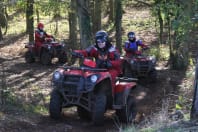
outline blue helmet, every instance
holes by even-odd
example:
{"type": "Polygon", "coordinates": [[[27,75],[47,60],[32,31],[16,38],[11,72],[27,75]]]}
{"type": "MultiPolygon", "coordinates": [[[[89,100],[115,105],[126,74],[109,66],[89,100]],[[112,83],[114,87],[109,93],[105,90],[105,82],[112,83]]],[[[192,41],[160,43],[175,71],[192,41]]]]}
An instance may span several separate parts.
{"type": "Polygon", "coordinates": [[[135,33],[134,32],[130,32],[127,34],[129,41],[135,41],[136,40],[135,33]]]}

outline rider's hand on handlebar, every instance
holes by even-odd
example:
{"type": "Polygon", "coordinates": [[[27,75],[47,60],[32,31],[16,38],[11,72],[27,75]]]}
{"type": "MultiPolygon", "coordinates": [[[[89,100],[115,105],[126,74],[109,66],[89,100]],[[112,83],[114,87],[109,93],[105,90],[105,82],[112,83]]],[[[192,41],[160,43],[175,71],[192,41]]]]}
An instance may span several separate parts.
{"type": "Polygon", "coordinates": [[[142,50],[144,51],[150,49],[150,47],[146,46],[147,47],[143,47],[142,50]]]}
{"type": "Polygon", "coordinates": [[[73,51],[71,54],[73,54],[71,55],[77,57],[82,58],[83,56],[84,55],[78,52],[73,51]]]}
{"type": "Polygon", "coordinates": [[[106,61],[100,60],[101,61],[99,65],[100,68],[108,68],[112,67],[112,65],[110,61],[106,61]]]}
{"type": "Polygon", "coordinates": [[[106,67],[108,68],[112,67],[112,63],[110,61],[106,61],[106,67]]]}

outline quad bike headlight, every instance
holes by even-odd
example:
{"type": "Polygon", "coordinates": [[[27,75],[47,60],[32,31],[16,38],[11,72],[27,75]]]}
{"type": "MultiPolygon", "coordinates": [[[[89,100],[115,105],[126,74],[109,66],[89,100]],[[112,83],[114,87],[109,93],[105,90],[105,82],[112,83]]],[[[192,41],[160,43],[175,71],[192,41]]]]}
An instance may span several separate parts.
{"type": "Polygon", "coordinates": [[[151,60],[154,65],[156,62],[156,58],[153,56],[152,55],[149,59],[151,60]]]}
{"type": "Polygon", "coordinates": [[[134,60],[131,60],[130,63],[133,64],[134,64],[134,60]]]}
{"type": "Polygon", "coordinates": [[[61,77],[61,73],[57,71],[53,74],[53,79],[56,81],[60,79],[61,77]]]}
{"type": "Polygon", "coordinates": [[[90,78],[91,82],[94,83],[96,82],[98,78],[97,75],[92,75],[90,78]]]}
{"type": "Polygon", "coordinates": [[[52,47],[48,45],[48,49],[50,50],[51,48],[52,47]]]}
{"type": "Polygon", "coordinates": [[[61,47],[65,47],[65,43],[63,42],[59,43],[63,46],[61,47]]]}

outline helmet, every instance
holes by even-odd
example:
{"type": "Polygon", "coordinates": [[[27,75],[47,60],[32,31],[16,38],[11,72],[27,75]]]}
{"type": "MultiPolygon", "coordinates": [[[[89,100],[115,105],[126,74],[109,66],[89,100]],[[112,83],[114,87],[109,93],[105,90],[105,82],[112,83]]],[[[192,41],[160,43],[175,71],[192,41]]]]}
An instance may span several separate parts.
{"type": "Polygon", "coordinates": [[[98,47],[100,48],[104,48],[106,45],[107,40],[108,42],[108,34],[106,31],[102,30],[99,30],[101,31],[96,32],[95,37],[95,41],[98,47]]]}
{"type": "Polygon", "coordinates": [[[136,40],[135,33],[134,32],[130,32],[127,34],[129,41],[135,41],[136,40]]]}
{"type": "Polygon", "coordinates": [[[38,23],[37,28],[39,29],[43,29],[44,27],[43,23],[38,23]]]}
{"type": "Polygon", "coordinates": [[[108,39],[108,33],[106,31],[102,30],[101,30],[97,32],[96,31],[95,40],[96,40],[100,39],[106,42],[108,39]]]}

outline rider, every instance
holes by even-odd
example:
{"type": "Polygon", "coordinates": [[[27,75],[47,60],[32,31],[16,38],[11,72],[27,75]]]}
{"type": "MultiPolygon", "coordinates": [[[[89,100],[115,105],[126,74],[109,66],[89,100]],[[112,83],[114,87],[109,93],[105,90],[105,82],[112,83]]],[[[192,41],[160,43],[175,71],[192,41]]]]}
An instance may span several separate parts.
{"type": "Polygon", "coordinates": [[[40,47],[42,44],[43,43],[44,43],[46,38],[52,38],[53,40],[53,36],[52,35],[48,35],[44,30],[44,24],[42,23],[38,23],[37,28],[35,31],[35,42],[36,46],[40,47]]]}
{"type": "Polygon", "coordinates": [[[106,31],[102,30],[99,30],[95,35],[95,44],[90,46],[84,50],[75,50],[74,52],[78,54],[82,55],[85,57],[94,57],[96,61],[96,64],[98,68],[107,68],[109,72],[110,73],[112,78],[112,82],[115,82],[116,77],[120,75],[121,73],[121,63],[120,54],[116,48],[116,47],[111,44],[108,38],[108,35],[106,31]]]}
{"type": "Polygon", "coordinates": [[[143,44],[141,40],[136,40],[136,37],[134,32],[130,32],[127,34],[128,40],[129,41],[125,41],[124,47],[125,45],[124,49],[126,52],[126,56],[130,57],[131,55],[140,54],[142,53],[139,51],[138,50],[138,46],[140,46],[142,48],[148,48],[148,46],[143,44]]]}

